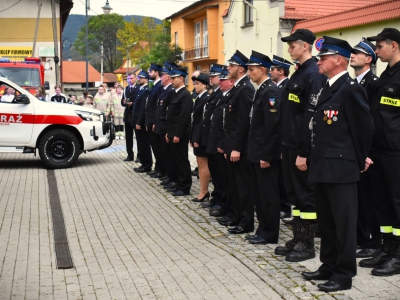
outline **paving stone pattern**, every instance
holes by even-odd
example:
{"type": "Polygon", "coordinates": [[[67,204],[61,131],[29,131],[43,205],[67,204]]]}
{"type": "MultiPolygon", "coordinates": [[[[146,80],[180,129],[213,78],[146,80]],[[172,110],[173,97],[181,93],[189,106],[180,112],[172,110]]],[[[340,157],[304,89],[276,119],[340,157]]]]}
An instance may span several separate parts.
{"type": "MultiPolygon", "coordinates": [[[[138,164],[121,161],[126,155],[123,141],[115,141],[113,146],[104,150],[81,155],[75,167],[55,172],[71,253],[75,268],[68,270],[60,270],[56,268],[51,214],[46,172],[39,160],[31,155],[9,154],[0,154],[0,299],[228,299],[399,299],[400,289],[397,284],[399,277],[379,278],[369,275],[370,270],[359,268],[351,290],[330,294],[319,291],[315,283],[302,280],[301,274],[302,270],[315,270],[319,265],[319,258],[301,263],[290,263],[272,253],[276,245],[251,245],[246,242],[243,235],[232,235],[202,208],[189,200],[198,194],[198,181],[195,177],[191,197],[173,197],[159,185],[159,180],[135,173],[132,168],[138,164]]],[[[281,224],[280,244],[290,238],[290,230],[281,224]]],[[[195,167],[195,158],[190,151],[191,163],[195,167]]]]}

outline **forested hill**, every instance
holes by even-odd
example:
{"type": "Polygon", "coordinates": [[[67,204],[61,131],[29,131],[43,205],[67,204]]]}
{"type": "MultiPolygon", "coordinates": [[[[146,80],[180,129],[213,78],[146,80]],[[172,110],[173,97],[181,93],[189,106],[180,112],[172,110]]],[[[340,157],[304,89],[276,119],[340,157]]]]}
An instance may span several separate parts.
{"type": "MultiPolygon", "coordinates": [[[[72,42],[70,43],[73,44],[82,26],[84,26],[86,21],[85,16],[86,15],[81,15],[71,14],[73,15],[69,15],[65,26],[62,35],[62,39],[68,39],[72,42]]],[[[143,17],[142,16],[132,15],[126,15],[128,16],[124,16],[125,21],[131,21],[132,18],[141,22],[141,21],[143,17]]],[[[157,24],[161,24],[162,21],[160,19],[154,18],[157,24]]]]}

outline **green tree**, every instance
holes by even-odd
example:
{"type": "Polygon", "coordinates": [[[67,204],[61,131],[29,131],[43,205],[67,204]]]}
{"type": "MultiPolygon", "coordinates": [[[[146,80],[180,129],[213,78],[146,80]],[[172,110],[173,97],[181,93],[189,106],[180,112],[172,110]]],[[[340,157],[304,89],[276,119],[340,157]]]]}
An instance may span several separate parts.
{"type": "MultiPolygon", "coordinates": [[[[91,61],[99,57],[101,49],[101,43],[103,43],[104,55],[103,54],[104,62],[104,72],[111,72],[118,68],[121,63],[122,55],[117,50],[118,43],[117,36],[117,32],[124,27],[124,20],[123,16],[116,14],[111,14],[107,15],[103,14],[97,16],[93,16],[88,19],[88,45],[89,51],[88,55],[91,61]]],[[[83,56],[85,57],[86,51],[86,43],[85,45],[86,31],[85,26],[83,26],[79,32],[76,40],[74,44],[75,49],[83,56]]]]}
{"type": "Polygon", "coordinates": [[[124,28],[118,31],[117,36],[120,42],[117,48],[125,56],[127,55],[134,65],[140,65],[142,69],[147,69],[152,62],[162,64],[166,61],[177,61],[182,51],[183,50],[174,44],[171,44],[170,23],[169,21],[164,20],[162,24],[156,24],[154,19],[146,17],[143,18],[141,23],[134,19],[130,22],[125,22],[124,28]]]}

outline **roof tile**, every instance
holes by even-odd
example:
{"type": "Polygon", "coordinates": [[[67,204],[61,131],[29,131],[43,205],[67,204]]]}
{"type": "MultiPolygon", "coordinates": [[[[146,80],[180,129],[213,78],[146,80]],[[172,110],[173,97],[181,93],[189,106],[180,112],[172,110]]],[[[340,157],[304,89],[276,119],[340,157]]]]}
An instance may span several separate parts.
{"type": "Polygon", "coordinates": [[[307,28],[315,33],[350,27],[398,18],[400,17],[400,5],[399,0],[386,0],[385,2],[377,3],[367,6],[324,16],[309,20],[297,22],[293,29],[293,31],[299,28],[307,28]]]}

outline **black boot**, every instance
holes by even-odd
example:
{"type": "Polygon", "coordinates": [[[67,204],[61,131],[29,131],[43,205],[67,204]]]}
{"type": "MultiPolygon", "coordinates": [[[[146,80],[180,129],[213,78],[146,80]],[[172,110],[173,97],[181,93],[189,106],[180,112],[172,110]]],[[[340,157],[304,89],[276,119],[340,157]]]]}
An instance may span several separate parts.
{"type": "Polygon", "coordinates": [[[293,220],[294,221],[293,226],[293,238],[285,243],[285,246],[277,246],[275,249],[274,253],[277,255],[285,255],[292,251],[296,244],[297,244],[299,235],[301,231],[301,222],[300,217],[294,217],[293,220]]]}
{"type": "Polygon", "coordinates": [[[390,234],[382,234],[382,246],[379,252],[375,254],[372,258],[364,259],[359,262],[359,266],[369,268],[375,268],[381,265],[390,259],[391,255],[390,255],[393,250],[394,244],[392,240],[392,235],[390,234]]]}
{"type": "Polygon", "coordinates": [[[302,220],[301,225],[301,232],[299,236],[299,240],[291,252],[286,255],[286,261],[295,262],[299,262],[314,258],[315,258],[315,253],[314,240],[315,232],[317,228],[317,223],[308,221],[302,220]]]}
{"type": "Polygon", "coordinates": [[[375,268],[371,271],[372,275],[379,276],[390,276],[398,274],[400,274],[400,241],[397,241],[393,243],[394,245],[393,250],[391,256],[388,260],[378,267],[375,268]]]}

